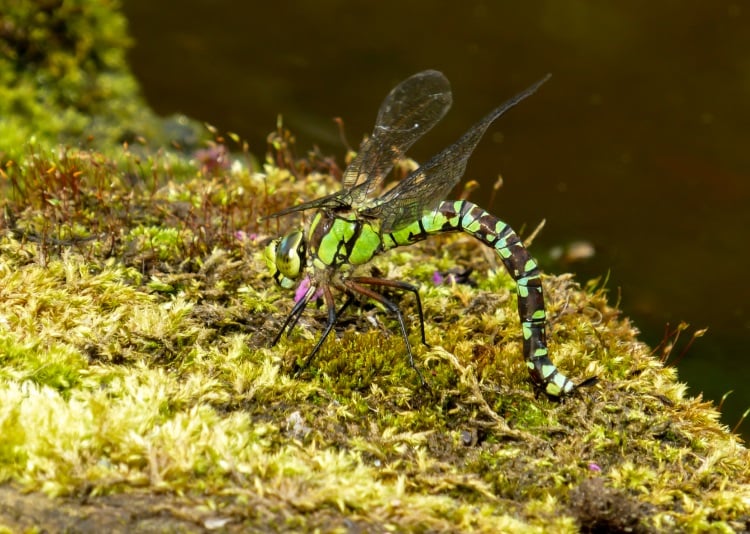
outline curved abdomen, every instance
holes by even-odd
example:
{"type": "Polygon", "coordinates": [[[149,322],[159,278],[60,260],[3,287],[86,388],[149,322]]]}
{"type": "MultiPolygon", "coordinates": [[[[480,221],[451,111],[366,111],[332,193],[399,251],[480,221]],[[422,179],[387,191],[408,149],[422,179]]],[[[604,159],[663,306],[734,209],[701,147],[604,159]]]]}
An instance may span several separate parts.
{"type": "Polygon", "coordinates": [[[417,221],[401,229],[381,236],[385,249],[416,242],[434,234],[462,231],[474,237],[495,250],[507,270],[517,284],[518,309],[523,333],[523,351],[532,379],[550,395],[559,396],[572,391],[574,384],[563,375],[549,359],[546,341],[546,314],[539,266],[531,256],[514,230],[507,224],[476,205],[467,201],[442,201],[434,211],[424,215],[417,221]]]}

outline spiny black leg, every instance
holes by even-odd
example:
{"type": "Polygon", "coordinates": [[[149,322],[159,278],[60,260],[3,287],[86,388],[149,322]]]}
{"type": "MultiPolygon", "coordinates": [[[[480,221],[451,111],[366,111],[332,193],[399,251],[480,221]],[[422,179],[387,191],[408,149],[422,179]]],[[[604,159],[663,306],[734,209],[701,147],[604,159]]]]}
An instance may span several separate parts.
{"type": "Polygon", "coordinates": [[[349,279],[357,283],[375,286],[382,286],[389,287],[411,292],[415,296],[418,312],[422,342],[425,346],[430,347],[426,340],[422,307],[421,301],[417,287],[406,282],[370,277],[353,277],[349,279]]]}
{"type": "MultiPolygon", "coordinates": [[[[301,370],[307,367],[312,359],[318,351],[331,331],[337,319],[337,314],[334,299],[330,287],[327,285],[322,286],[324,301],[326,305],[328,313],[328,317],[325,329],[311,352],[301,365],[295,365],[297,371],[301,370]]],[[[348,305],[351,300],[350,298],[342,307],[342,311],[348,305]]]]}
{"type": "Polygon", "coordinates": [[[272,342],[270,346],[275,346],[278,342],[285,331],[290,332],[298,321],[301,315],[304,311],[313,292],[306,293],[299,301],[297,301],[289,314],[286,318],[284,323],[272,342]]]}
{"type": "MultiPolygon", "coordinates": [[[[344,310],[350,305],[353,300],[353,296],[347,294],[347,299],[341,307],[336,313],[337,317],[341,315],[344,310]]],[[[293,330],[302,314],[303,309],[299,311],[292,321],[287,328],[287,335],[293,330]]]]}
{"type": "Polygon", "coordinates": [[[354,296],[348,293],[347,294],[347,299],[341,307],[336,313],[338,318],[348,307],[353,301],[354,300],[354,296]]]}
{"type": "MultiPolygon", "coordinates": [[[[300,310],[296,312],[293,318],[290,323],[286,329],[287,337],[296,326],[304,311],[309,300],[304,303],[306,304],[300,310]]],[[[293,311],[294,313],[294,308],[293,311]]]]}
{"type": "Polygon", "coordinates": [[[407,350],[410,366],[415,370],[419,377],[420,381],[423,386],[428,386],[421,372],[415,364],[403,317],[398,306],[379,293],[357,283],[350,279],[342,282],[344,286],[348,291],[362,294],[384,305],[390,311],[395,314],[398,319],[401,331],[407,350]]]}

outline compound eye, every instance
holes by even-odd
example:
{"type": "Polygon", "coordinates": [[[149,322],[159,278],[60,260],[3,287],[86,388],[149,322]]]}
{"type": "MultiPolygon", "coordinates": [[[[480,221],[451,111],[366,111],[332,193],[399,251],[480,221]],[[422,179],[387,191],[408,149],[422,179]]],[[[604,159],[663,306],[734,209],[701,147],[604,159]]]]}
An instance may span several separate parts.
{"type": "Polygon", "coordinates": [[[301,273],[303,263],[305,259],[305,245],[302,231],[295,231],[282,238],[276,249],[276,267],[283,276],[294,279],[298,277],[301,273]]]}
{"type": "Polygon", "coordinates": [[[264,259],[266,263],[268,270],[273,274],[279,271],[276,265],[276,256],[278,247],[281,240],[282,239],[278,238],[270,242],[266,247],[264,251],[264,259]]]}

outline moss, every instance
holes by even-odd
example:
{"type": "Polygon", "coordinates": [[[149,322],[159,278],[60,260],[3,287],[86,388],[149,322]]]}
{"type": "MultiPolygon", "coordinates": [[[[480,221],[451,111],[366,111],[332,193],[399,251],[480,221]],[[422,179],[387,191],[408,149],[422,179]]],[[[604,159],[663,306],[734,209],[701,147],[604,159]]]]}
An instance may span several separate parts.
{"type": "Polygon", "coordinates": [[[195,144],[199,139],[198,130],[193,122],[178,116],[164,122],[152,113],[140,95],[137,83],[126,65],[125,53],[130,44],[125,17],[118,10],[119,2],[115,0],[29,0],[20,2],[5,2],[0,18],[0,162],[22,159],[24,147],[31,140],[46,145],[59,142],[107,151],[123,142],[149,143],[153,146],[167,146],[171,140],[184,145],[195,144]]]}
{"type": "Polygon", "coordinates": [[[308,185],[269,165],[261,174],[238,162],[218,181],[202,165],[170,165],[172,156],[156,156],[133,167],[133,155],[125,150],[112,157],[89,151],[37,151],[29,159],[3,168],[6,198],[3,236],[0,240],[0,345],[3,349],[0,379],[0,477],[14,488],[61,498],[84,495],[107,511],[109,500],[130,494],[142,513],[165,506],[189,508],[200,525],[212,520],[245,527],[272,519],[288,528],[329,530],[348,525],[379,529],[507,531],[601,529],[667,530],[744,528],[750,508],[747,450],[719,422],[710,404],[687,397],[672,368],[664,367],[637,338],[636,329],[606,302],[606,292],[594,285],[582,290],[569,275],[546,277],[552,353],[559,366],[573,377],[599,376],[599,382],[557,405],[535,394],[524,368],[512,280],[470,240],[457,235],[374,259],[371,268],[385,276],[421,281],[429,348],[420,345],[413,297],[402,299],[417,360],[430,386],[425,390],[408,362],[394,320],[378,308],[365,306],[346,315],[320,353],[296,376],[290,370],[295,361],[304,359],[321,330],[323,311],[305,313],[296,329],[275,348],[267,346],[292,302],[266,275],[260,253],[266,238],[277,233],[276,223],[257,223],[257,215],[280,201],[307,194],[308,185]],[[433,284],[430,272],[475,266],[470,283],[433,284]],[[93,198],[107,209],[92,210],[93,198]],[[105,172],[111,187],[100,187],[105,172]]]}
{"type": "MultiPolygon", "coordinates": [[[[545,277],[552,357],[565,373],[579,380],[596,375],[600,380],[558,404],[536,394],[523,363],[513,281],[482,246],[462,235],[436,239],[376,257],[364,270],[420,284],[429,347],[420,344],[414,298],[401,298],[417,363],[430,386],[424,388],[408,362],[395,320],[376,305],[352,306],[314,360],[305,360],[326,319],[323,310],[309,310],[275,348],[269,345],[293,303],[290,295],[277,288],[265,271],[261,251],[266,241],[297,222],[292,218],[259,222],[258,216],[335,189],[338,166],[313,152],[303,159],[292,158],[293,137],[282,128],[270,137],[272,151],[260,173],[239,138],[219,136],[192,155],[121,144],[125,129],[97,127],[118,122],[100,100],[123,98],[112,109],[128,110],[139,97],[121,61],[126,38],[121,17],[105,2],[35,3],[13,9],[0,37],[5,58],[0,70],[15,114],[0,119],[0,200],[0,482],[0,530],[143,531],[267,530],[483,532],[668,531],[742,531],[750,527],[750,455],[738,438],[719,423],[714,406],[686,395],[673,370],[654,357],[596,283],[581,288],[569,275],[545,277]],[[66,82],[39,98],[25,71],[44,81],[52,72],[66,82]],[[68,138],[75,147],[91,131],[105,147],[61,148],[55,142],[68,138]],[[64,110],[43,123],[40,101],[64,110]],[[438,285],[436,272],[459,275],[438,285]],[[228,145],[246,150],[232,155],[228,145]]],[[[132,132],[151,127],[150,118],[128,114],[132,132]]]]}

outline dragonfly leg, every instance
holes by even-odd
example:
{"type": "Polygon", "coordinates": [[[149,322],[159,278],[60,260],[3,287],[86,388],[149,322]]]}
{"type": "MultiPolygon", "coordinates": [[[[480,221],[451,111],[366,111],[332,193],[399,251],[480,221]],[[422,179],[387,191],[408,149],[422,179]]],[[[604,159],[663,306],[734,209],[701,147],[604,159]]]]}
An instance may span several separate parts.
{"type": "MultiPolygon", "coordinates": [[[[274,346],[279,340],[285,329],[288,335],[296,325],[310,299],[306,300],[302,298],[295,306],[286,319],[284,324],[279,332],[276,336],[271,345],[274,346]]],[[[344,312],[355,298],[351,295],[347,295],[347,299],[341,307],[336,313],[337,318],[344,312]]]]}
{"type": "MultiPolygon", "coordinates": [[[[321,336],[310,353],[305,359],[301,365],[295,365],[295,370],[299,371],[307,367],[313,358],[319,350],[333,328],[338,317],[336,311],[334,299],[329,285],[324,285],[322,288],[324,301],[327,307],[328,315],[326,326],[321,336]]],[[[342,310],[348,306],[349,301],[342,306],[342,310]]]]}
{"type": "Polygon", "coordinates": [[[381,286],[399,289],[401,290],[410,292],[414,294],[416,301],[420,327],[421,336],[423,345],[430,347],[430,346],[426,341],[423,313],[421,301],[417,287],[406,282],[370,277],[353,277],[349,279],[356,283],[375,286],[381,286]]]}
{"type": "Polygon", "coordinates": [[[275,346],[278,342],[285,331],[290,332],[297,323],[301,315],[304,311],[311,298],[306,294],[303,298],[296,302],[293,308],[286,318],[282,326],[272,342],[270,346],[275,346]]]}
{"type": "Polygon", "coordinates": [[[352,295],[347,294],[347,299],[338,311],[335,311],[334,300],[329,286],[325,286],[323,289],[324,300],[326,304],[328,312],[328,317],[325,330],[311,352],[307,357],[303,367],[306,367],[318,351],[329,334],[343,311],[351,304],[354,299],[352,295]]]}
{"type": "Polygon", "coordinates": [[[382,304],[391,312],[396,315],[407,350],[410,366],[415,370],[419,377],[420,381],[423,386],[428,386],[421,372],[415,364],[402,313],[397,305],[379,293],[363,285],[352,279],[347,279],[342,281],[344,288],[351,293],[358,293],[370,298],[382,304]]]}
{"type": "Polygon", "coordinates": [[[354,296],[350,293],[346,293],[347,297],[347,299],[341,307],[336,313],[337,314],[337,318],[345,311],[354,300],[354,296]]]}

